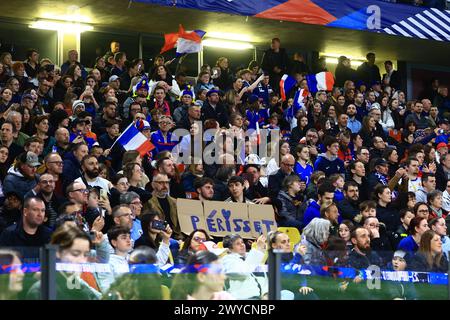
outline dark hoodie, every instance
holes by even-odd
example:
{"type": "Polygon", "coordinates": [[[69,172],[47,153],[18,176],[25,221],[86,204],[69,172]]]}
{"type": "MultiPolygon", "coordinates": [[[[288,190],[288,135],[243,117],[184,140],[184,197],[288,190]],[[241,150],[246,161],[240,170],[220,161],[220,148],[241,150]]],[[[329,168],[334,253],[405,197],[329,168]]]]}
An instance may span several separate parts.
{"type": "Polygon", "coordinates": [[[326,153],[323,153],[318,156],[314,166],[315,171],[319,170],[325,172],[326,176],[330,176],[331,174],[338,173],[345,174],[345,169],[344,162],[336,156],[333,156],[329,159],[326,153]]]}
{"type": "Polygon", "coordinates": [[[63,183],[63,190],[66,190],[66,187],[71,183],[78,178],[82,177],[82,171],[80,162],[76,159],[73,153],[74,152],[68,152],[64,160],[63,175],[62,173],[63,183]]]}

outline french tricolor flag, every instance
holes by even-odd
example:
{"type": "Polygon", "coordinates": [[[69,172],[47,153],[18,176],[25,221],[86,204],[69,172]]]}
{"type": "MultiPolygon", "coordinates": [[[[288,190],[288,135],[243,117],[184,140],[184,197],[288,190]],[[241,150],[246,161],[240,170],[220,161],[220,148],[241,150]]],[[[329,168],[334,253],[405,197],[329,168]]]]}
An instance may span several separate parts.
{"type": "Polygon", "coordinates": [[[142,157],[146,155],[150,151],[154,149],[155,147],[146,136],[139,131],[136,127],[134,123],[131,123],[118,138],[116,142],[120,143],[125,150],[135,150],[139,152],[142,157]]]}
{"type": "Polygon", "coordinates": [[[281,97],[282,101],[286,101],[286,98],[291,90],[296,84],[296,82],[295,78],[286,74],[284,74],[281,79],[280,82],[280,89],[281,97]]]}
{"type": "Polygon", "coordinates": [[[307,82],[309,91],[313,93],[320,91],[331,91],[334,85],[334,78],[331,72],[320,72],[320,73],[308,75],[306,77],[307,82]]]}

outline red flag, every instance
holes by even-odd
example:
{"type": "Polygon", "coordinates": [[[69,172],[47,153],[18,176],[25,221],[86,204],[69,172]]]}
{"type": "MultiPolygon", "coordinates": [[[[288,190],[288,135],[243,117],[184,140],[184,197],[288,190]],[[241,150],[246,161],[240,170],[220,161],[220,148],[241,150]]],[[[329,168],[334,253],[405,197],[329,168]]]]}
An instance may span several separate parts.
{"type": "Polygon", "coordinates": [[[190,40],[195,42],[200,43],[202,39],[201,38],[196,32],[186,32],[181,24],[179,26],[179,30],[178,35],[179,37],[188,40],[190,40]]]}
{"type": "Polygon", "coordinates": [[[161,55],[163,53],[174,48],[177,42],[179,37],[178,33],[171,33],[169,34],[164,34],[165,39],[165,43],[163,47],[160,52],[161,55]]]}

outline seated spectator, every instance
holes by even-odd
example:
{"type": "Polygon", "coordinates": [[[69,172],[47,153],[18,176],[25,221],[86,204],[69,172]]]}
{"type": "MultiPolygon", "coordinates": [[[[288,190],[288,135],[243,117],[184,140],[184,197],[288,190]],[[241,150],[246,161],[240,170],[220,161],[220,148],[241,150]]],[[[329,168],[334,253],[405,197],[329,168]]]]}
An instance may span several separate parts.
{"type": "Polygon", "coordinates": [[[400,220],[398,214],[396,210],[392,204],[392,195],[391,191],[388,186],[379,184],[375,187],[374,194],[374,198],[377,202],[376,214],[378,219],[385,224],[388,231],[396,231],[400,224],[400,220]]]}
{"type": "Polygon", "coordinates": [[[111,182],[106,179],[99,176],[100,172],[99,169],[99,165],[98,161],[96,157],[92,155],[87,155],[82,158],[81,162],[82,176],[76,179],[75,182],[83,182],[81,181],[87,182],[88,186],[93,187],[97,187],[101,190],[103,190],[108,193],[112,186],[111,182]]]}
{"type": "Polygon", "coordinates": [[[320,217],[323,219],[330,221],[330,234],[334,236],[337,236],[338,232],[339,222],[341,221],[338,209],[336,205],[337,204],[333,202],[330,204],[325,206],[321,206],[320,213],[320,217]]]}
{"type": "Polygon", "coordinates": [[[419,249],[419,245],[421,237],[426,231],[430,229],[427,222],[426,218],[415,216],[410,222],[408,229],[409,236],[408,236],[401,240],[396,250],[402,250],[408,253],[410,258],[410,256],[419,249]]]}
{"type": "MultiPolygon", "coordinates": [[[[58,246],[57,256],[60,263],[79,264],[87,263],[90,250],[91,242],[90,236],[72,224],[65,224],[58,228],[52,235],[50,243],[58,246]]],[[[80,275],[84,275],[80,272],[66,271],[56,272],[56,294],[59,300],[98,300],[101,296],[100,290],[93,288],[91,284],[85,281],[80,275]],[[67,287],[68,279],[72,279],[71,281],[77,285],[67,287]]],[[[40,298],[41,286],[41,281],[37,281],[30,289],[27,294],[27,299],[36,300],[40,298]]]]}
{"type": "Polygon", "coordinates": [[[327,206],[331,204],[333,200],[334,196],[334,187],[330,184],[326,182],[326,183],[321,184],[318,190],[318,201],[312,200],[307,208],[306,208],[303,219],[303,226],[305,227],[315,218],[320,218],[320,210],[321,206],[327,206]]]}
{"type": "Polygon", "coordinates": [[[264,254],[266,250],[266,237],[262,234],[256,241],[257,247],[252,249],[247,253],[244,241],[240,235],[236,234],[224,236],[223,243],[224,248],[228,249],[229,253],[221,259],[225,273],[229,281],[229,287],[226,291],[231,294],[237,299],[242,299],[259,300],[264,298],[268,292],[268,282],[263,278],[256,277],[253,273],[256,267],[264,263],[264,254]]]}
{"type": "Polygon", "coordinates": [[[358,204],[360,200],[359,194],[359,190],[358,186],[355,182],[351,181],[346,181],[343,187],[343,198],[341,201],[337,201],[336,196],[336,190],[335,192],[335,196],[334,200],[339,210],[340,216],[342,216],[342,219],[347,219],[351,221],[359,214],[359,208],[358,204]]]}
{"type": "Polygon", "coordinates": [[[427,195],[431,192],[436,189],[436,178],[434,174],[430,173],[423,173],[421,179],[422,186],[420,186],[415,194],[417,203],[418,202],[427,202],[427,195]]]}
{"type": "Polygon", "coordinates": [[[414,256],[410,264],[410,270],[424,272],[431,272],[444,273],[448,272],[448,261],[443,252],[442,246],[441,237],[432,230],[427,230],[429,231],[424,232],[420,240],[419,250],[414,256]]]}
{"type": "Polygon", "coordinates": [[[132,191],[136,193],[140,196],[142,202],[145,203],[151,198],[151,193],[140,186],[142,180],[144,175],[144,171],[142,167],[139,163],[135,162],[128,162],[124,167],[123,174],[127,179],[129,184],[128,191],[132,191]]]}
{"type": "Polygon", "coordinates": [[[362,227],[358,227],[351,233],[351,240],[354,246],[349,255],[349,265],[354,268],[359,270],[366,269],[371,265],[375,265],[379,267],[383,267],[382,260],[379,256],[375,251],[371,250],[371,246],[370,233],[366,228],[362,227]]]}
{"type": "Polygon", "coordinates": [[[335,187],[334,196],[334,200],[335,202],[339,202],[343,200],[344,198],[343,188],[344,188],[345,181],[342,175],[340,174],[332,174],[329,178],[330,183],[335,187]]]}
{"type": "Polygon", "coordinates": [[[326,152],[319,155],[314,165],[315,170],[319,170],[324,172],[328,176],[334,173],[340,173],[344,174],[345,172],[344,162],[340,159],[338,157],[339,144],[336,138],[331,137],[327,136],[324,140],[324,145],[326,149],[326,152]]]}
{"type": "Polygon", "coordinates": [[[22,210],[23,200],[19,194],[15,191],[11,191],[5,194],[5,199],[3,204],[0,208],[0,234],[5,229],[10,226],[19,222],[21,218],[22,210]]]}
{"type": "Polygon", "coordinates": [[[14,133],[18,131],[17,130],[15,124],[12,122],[5,121],[1,126],[1,145],[8,147],[9,152],[8,156],[7,161],[6,160],[7,165],[11,165],[13,163],[17,156],[23,152],[23,148],[15,143],[14,144],[13,138],[14,140],[14,133]]]}
{"type": "Polygon", "coordinates": [[[305,182],[306,186],[309,184],[311,176],[314,171],[314,169],[310,162],[310,155],[309,148],[301,143],[296,146],[294,157],[296,158],[296,162],[294,167],[294,171],[299,177],[301,181],[305,182]]]}
{"type": "Polygon", "coordinates": [[[415,216],[412,210],[408,209],[401,209],[399,212],[401,224],[398,228],[392,235],[393,239],[391,240],[393,241],[392,246],[393,248],[397,248],[400,241],[408,236],[408,230],[410,223],[410,222],[415,216]]]}
{"type": "Polygon", "coordinates": [[[338,231],[338,237],[346,241],[346,247],[349,252],[352,249],[353,245],[351,241],[351,233],[355,227],[355,226],[352,221],[348,220],[344,220],[340,223],[338,231]]]}
{"type": "Polygon", "coordinates": [[[300,215],[300,203],[297,198],[298,194],[302,189],[301,182],[297,175],[292,175],[286,177],[283,182],[283,187],[279,194],[277,198],[279,204],[277,225],[284,227],[296,227],[300,232],[303,228],[303,222],[300,215]]]}
{"type": "Polygon", "coordinates": [[[295,165],[295,159],[291,154],[287,154],[281,158],[280,169],[273,174],[269,175],[269,183],[268,185],[270,197],[273,203],[276,198],[277,198],[278,194],[282,187],[282,184],[285,178],[290,175],[295,175],[293,169],[295,165]]]}
{"type": "Polygon", "coordinates": [[[32,262],[33,259],[39,259],[39,252],[38,248],[50,242],[51,230],[43,225],[45,216],[45,204],[40,198],[30,197],[24,201],[22,217],[21,221],[18,223],[10,226],[3,231],[0,236],[0,246],[11,247],[16,247],[21,253],[22,257],[28,261],[32,262]]]}
{"type": "Polygon", "coordinates": [[[171,293],[171,298],[178,300],[234,300],[235,298],[229,293],[224,291],[225,279],[222,266],[217,255],[208,251],[203,251],[195,253],[192,257],[189,258],[186,266],[181,273],[177,274],[172,284],[171,293]]]}
{"type": "Polygon", "coordinates": [[[383,265],[387,264],[391,260],[392,256],[392,249],[388,235],[386,231],[386,228],[384,224],[380,223],[376,217],[369,217],[363,220],[363,225],[370,233],[371,245],[371,249],[377,252],[383,260],[383,265]]]}
{"type": "Polygon", "coordinates": [[[167,175],[159,173],[153,176],[152,185],[153,191],[152,196],[148,202],[144,204],[144,209],[149,210],[153,210],[160,214],[163,220],[167,221],[169,225],[173,231],[173,237],[178,240],[178,239],[182,239],[182,236],[179,222],[177,212],[176,202],[175,199],[168,195],[169,181],[167,175]]]}
{"type": "Polygon", "coordinates": [[[29,152],[25,152],[18,156],[17,160],[14,166],[10,168],[6,177],[3,183],[3,192],[7,193],[11,191],[15,191],[23,198],[28,191],[34,188],[37,184],[39,180],[39,175],[36,173],[37,169],[41,164],[38,159],[38,156],[34,153],[30,151],[29,152]]]}
{"type": "Polygon", "coordinates": [[[245,182],[243,178],[239,176],[232,176],[228,181],[228,188],[231,196],[227,199],[224,201],[226,202],[245,203],[254,204],[251,200],[247,199],[244,195],[245,185],[244,187],[244,182],[245,182]]]}
{"type": "Polygon", "coordinates": [[[186,263],[190,257],[194,255],[197,252],[206,249],[203,242],[212,240],[205,230],[201,229],[198,229],[193,231],[188,235],[184,241],[179,253],[174,263],[182,265],[186,263]]]}
{"type": "Polygon", "coordinates": [[[129,272],[128,257],[129,252],[132,248],[130,233],[130,230],[126,228],[118,226],[113,226],[108,232],[108,239],[110,243],[114,250],[114,254],[111,254],[108,263],[110,267],[110,272],[106,272],[98,273],[98,278],[101,289],[102,292],[106,292],[114,281],[121,275],[129,272]]]}
{"type": "Polygon", "coordinates": [[[205,201],[212,200],[214,196],[214,182],[215,181],[210,178],[206,177],[201,177],[203,178],[197,178],[194,182],[194,187],[198,195],[198,199],[202,201],[205,201]]]}
{"type": "Polygon", "coordinates": [[[67,186],[78,178],[82,176],[81,160],[88,154],[88,146],[83,143],[78,143],[72,146],[71,152],[67,153],[64,159],[63,168],[63,175],[62,173],[63,181],[63,189],[66,189],[67,186]]]}
{"type": "Polygon", "coordinates": [[[267,187],[265,187],[261,181],[262,180],[261,173],[261,166],[257,164],[247,164],[244,168],[244,172],[243,177],[248,181],[249,185],[245,193],[246,197],[250,200],[257,204],[266,204],[270,203],[269,192],[267,187]]]}
{"type": "Polygon", "coordinates": [[[442,206],[443,204],[442,191],[438,190],[434,190],[427,194],[427,197],[428,203],[430,210],[430,214],[428,219],[430,220],[434,218],[439,218],[441,217],[445,219],[447,217],[448,213],[448,212],[443,209],[442,206]]]}
{"type": "Polygon", "coordinates": [[[142,234],[142,229],[140,219],[143,205],[138,194],[132,191],[130,191],[120,195],[120,204],[124,204],[128,205],[132,212],[133,220],[133,224],[130,230],[131,236],[133,242],[137,240],[142,234]]]}
{"type": "Polygon", "coordinates": [[[306,251],[302,258],[303,258],[303,263],[307,265],[320,266],[327,265],[326,257],[324,255],[324,246],[328,240],[330,233],[331,222],[329,220],[321,218],[315,218],[304,228],[302,236],[302,244],[306,246],[306,251]]]}
{"type": "Polygon", "coordinates": [[[446,222],[444,218],[440,217],[441,218],[434,218],[429,221],[429,226],[431,230],[441,237],[442,247],[443,253],[447,259],[448,261],[449,259],[450,245],[450,239],[448,235],[447,234],[447,229],[446,222]]]}

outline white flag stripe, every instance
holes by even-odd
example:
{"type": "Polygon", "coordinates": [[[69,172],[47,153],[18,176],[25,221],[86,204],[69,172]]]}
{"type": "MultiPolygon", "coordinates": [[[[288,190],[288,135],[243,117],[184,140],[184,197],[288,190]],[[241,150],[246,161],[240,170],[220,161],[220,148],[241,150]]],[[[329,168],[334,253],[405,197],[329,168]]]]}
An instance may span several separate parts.
{"type": "Polygon", "coordinates": [[[427,39],[427,37],[426,37],[412,27],[404,21],[401,21],[400,24],[413,33],[420,38],[425,39],[427,39]]]}
{"type": "Polygon", "coordinates": [[[412,37],[411,35],[405,32],[405,31],[395,24],[393,25],[392,26],[393,30],[394,29],[403,35],[407,37],[412,37]]]}
{"type": "Polygon", "coordinates": [[[391,30],[389,28],[385,28],[384,31],[389,34],[394,35],[396,35],[396,33],[395,33],[391,30]]]}
{"type": "Polygon", "coordinates": [[[148,140],[142,133],[133,137],[127,144],[123,146],[126,150],[134,150],[138,148],[148,140]]]}
{"type": "Polygon", "coordinates": [[[449,35],[440,29],[440,28],[433,24],[427,19],[421,15],[419,14],[417,14],[416,17],[418,18],[426,24],[433,30],[437,32],[442,36],[443,36],[448,40],[450,40],[450,35],[449,35]]]}
{"type": "Polygon", "coordinates": [[[450,18],[443,13],[437,9],[436,8],[432,8],[430,9],[434,12],[449,23],[450,23],[450,18]]]}
{"type": "Polygon", "coordinates": [[[432,14],[428,11],[424,11],[425,14],[431,19],[432,19],[442,27],[448,31],[449,33],[450,31],[450,26],[447,25],[439,19],[434,15],[432,14]]]}
{"type": "Polygon", "coordinates": [[[407,19],[418,27],[423,31],[429,35],[434,39],[440,41],[442,41],[442,39],[437,36],[437,35],[415,20],[415,19],[411,17],[407,19]]]}

